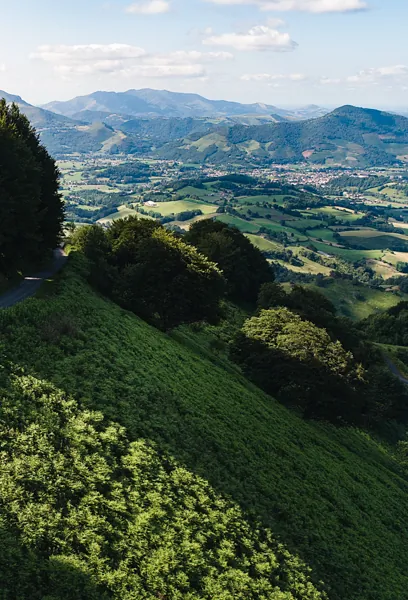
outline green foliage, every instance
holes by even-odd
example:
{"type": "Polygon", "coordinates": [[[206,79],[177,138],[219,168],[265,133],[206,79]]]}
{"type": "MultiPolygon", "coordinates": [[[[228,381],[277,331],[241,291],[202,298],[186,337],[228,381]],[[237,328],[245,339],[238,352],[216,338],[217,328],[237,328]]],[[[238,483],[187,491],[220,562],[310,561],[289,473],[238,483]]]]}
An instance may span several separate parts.
{"type": "Polygon", "coordinates": [[[213,321],[217,319],[219,302],[224,292],[224,282],[221,273],[217,267],[193,247],[187,244],[155,222],[132,217],[115,221],[107,231],[96,225],[78,231],[73,240],[76,248],[82,251],[92,262],[90,274],[91,281],[121,305],[143,317],[162,329],[171,329],[181,324],[204,320],[213,321]]]}
{"type": "Polygon", "coordinates": [[[236,228],[220,222],[208,219],[193,224],[186,236],[186,240],[195,246],[212,261],[218,264],[222,270],[227,281],[229,296],[238,301],[256,302],[260,287],[264,283],[273,281],[274,277],[272,269],[260,250],[252,245],[250,241],[236,228]]]}
{"type": "Polygon", "coordinates": [[[301,407],[306,416],[323,417],[335,421],[340,418],[353,421],[356,417],[355,412],[356,406],[349,406],[345,396],[352,395],[351,384],[360,377],[358,366],[354,365],[352,353],[345,351],[339,341],[332,341],[327,331],[302,318],[286,308],[283,307],[271,310],[262,310],[259,315],[246,321],[232,348],[232,356],[242,367],[247,375],[270,394],[275,394],[287,404],[301,407]]]}
{"type": "Polygon", "coordinates": [[[40,143],[36,133],[25,116],[20,113],[17,105],[8,106],[4,100],[0,100],[0,273],[9,274],[16,268],[40,258],[48,251],[56,247],[60,237],[63,219],[63,205],[58,189],[59,174],[54,161],[40,143]]]}
{"type": "Polygon", "coordinates": [[[408,302],[403,301],[383,313],[372,315],[361,323],[361,329],[366,332],[367,336],[372,340],[376,342],[401,346],[408,346],[408,302]]]}
{"type": "Polygon", "coordinates": [[[322,423],[306,423],[238,376],[209,361],[190,346],[184,346],[92,292],[78,274],[88,269],[79,255],[73,256],[52,298],[29,301],[0,314],[0,332],[8,357],[26,373],[3,382],[0,409],[1,462],[4,485],[0,485],[1,534],[0,567],[5,600],[20,598],[87,599],[179,598],[316,600],[323,579],[330,600],[386,600],[404,597],[407,584],[407,482],[393,458],[366,435],[352,429],[337,429],[322,423]],[[66,325],[56,338],[44,334],[45,323],[55,326],[60,315],[65,315],[66,325]],[[295,556],[300,556],[313,569],[310,574],[295,556]]]}

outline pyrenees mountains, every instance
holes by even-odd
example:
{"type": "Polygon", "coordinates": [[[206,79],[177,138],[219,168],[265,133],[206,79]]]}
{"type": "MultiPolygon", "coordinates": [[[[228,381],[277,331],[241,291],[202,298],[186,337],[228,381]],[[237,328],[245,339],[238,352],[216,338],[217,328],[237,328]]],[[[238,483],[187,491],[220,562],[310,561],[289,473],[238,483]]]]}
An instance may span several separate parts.
{"type": "Polygon", "coordinates": [[[52,102],[42,107],[32,106],[19,97],[0,91],[0,97],[16,102],[38,130],[42,140],[54,156],[59,157],[75,153],[132,154],[194,163],[267,165],[275,163],[309,163],[338,166],[363,167],[408,163],[408,119],[402,116],[371,109],[343,106],[329,113],[315,105],[294,111],[288,111],[263,104],[248,105],[225,101],[212,101],[195,94],[183,94],[145,89],[128,91],[124,93],[99,92],[64,102],[52,102]]]}
{"type": "Polygon", "coordinates": [[[292,111],[281,109],[275,106],[258,103],[252,104],[244,104],[221,100],[209,100],[197,94],[177,93],[164,90],[143,89],[139,90],[132,89],[125,92],[112,92],[98,91],[92,94],[75,98],[65,102],[53,102],[46,104],[43,108],[64,116],[80,120],[87,120],[93,117],[92,113],[101,114],[120,115],[126,119],[144,117],[210,118],[221,118],[245,115],[251,115],[268,116],[277,121],[292,119],[298,119],[321,116],[328,111],[317,106],[305,107],[296,111],[292,111]]]}

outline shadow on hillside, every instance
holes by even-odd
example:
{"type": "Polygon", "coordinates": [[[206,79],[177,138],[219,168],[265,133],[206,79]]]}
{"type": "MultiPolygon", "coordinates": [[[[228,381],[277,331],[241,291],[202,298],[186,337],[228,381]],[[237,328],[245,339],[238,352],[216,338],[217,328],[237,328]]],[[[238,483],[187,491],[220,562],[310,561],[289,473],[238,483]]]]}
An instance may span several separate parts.
{"type": "Polygon", "coordinates": [[[46,600],[108,600],[108,596],[92,582],[91,578],[78,567],[57,556],[48,556],[46,552],[41,553],[37,551],[30,549],[22,543],[17,532],[0,521],[0,600],[46,600]]]}

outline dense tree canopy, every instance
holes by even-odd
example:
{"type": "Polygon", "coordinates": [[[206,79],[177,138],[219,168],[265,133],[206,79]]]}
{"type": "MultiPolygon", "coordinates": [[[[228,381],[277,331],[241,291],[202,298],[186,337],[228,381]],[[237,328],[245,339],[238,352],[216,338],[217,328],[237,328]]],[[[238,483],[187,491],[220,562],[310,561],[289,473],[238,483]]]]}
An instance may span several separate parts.
{"type": "Polygon", "coordinates": [[[287,403],[301,407],[307,416],[323,416],[332,420],[339,418],[348,419],[353,411],[349,405],[345,407],[344,399],[354,382],[359,376],[358,369],[353,360],[352,354],[344,349],[339,341],[332,341],[326,330],[318,327],[309,321],[305,321],[297,314],[284,307],[262,311],[259,315],[246,321],[232,348],[232,356],[255,382],[272,395],[277,395],[287,403]]]}
{"type": "Polygon", "coordinates": [[[186,236],[187,241],[197,247],[200,252],[219,265],[223,272],[227,282],[229,296],[235,300],[241,301],[256,302],[260,287],[264,283],[273,281],[274,277],[273,271],[263,254],[237,229],[221,222],[207,219],[193,224],[186,236]]]}
{"type": "Polygon", "coordinates": [[[36,133],[25,116],[20,113],[17,105],[8,106],[4,100],[0,100],[0,272],[6,276],[16,268],[43,257],[46,251],[55,248],[58,243],[64,215],[62,198],[58,190],[59,173],[54,161],[40,142],[36,133]]]}
{"type": "Polygon", "coordinates": [[[73,242],[92,262],[91,279],[101,290],[110,295],[120,304],[163,329],[170,329],[182,323],[187,323],[203,320],[213,321],[217,318],[219,302],[224,293],[224,280],[218,267],[202,255],[192,246],[187,244],[156,222],[144,219],[130,218],[116,221],[106,232],[101,226],[82,227],[74,236],[73,242]]]}

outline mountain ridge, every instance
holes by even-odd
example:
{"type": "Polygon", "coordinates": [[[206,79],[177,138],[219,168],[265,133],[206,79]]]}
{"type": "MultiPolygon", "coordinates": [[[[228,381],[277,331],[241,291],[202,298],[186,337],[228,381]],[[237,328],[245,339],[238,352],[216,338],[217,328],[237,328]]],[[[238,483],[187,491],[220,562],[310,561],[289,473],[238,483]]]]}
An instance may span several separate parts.
{"type": "MultiPolygon", "coordinates": [[[[79,118],[82,111],[96,110],[101,112],[126,114],[132,117],[148,116],[181,117],[225,117],[243,115],[271,115],[279,119],[289,119],[296,118],[297,111],[292,111],[280,108],[260,102],[248,104],[224,100],[210,100],[198,94],[173,92],[166,90],[156,90],[148,88],[144,88],[139,90],[131,89],[124,92],[112,92],[98,91],[63,102],[55,101],[45,104],[42,108],[70,117],[74,115],[79,118]]],[[[314,113],[318,111],[328,112],[322,108],[313,106],[309,108],[314,113]]],[[[299,111],[307,111],[309,107],[304,107],[299,111]]]]}

